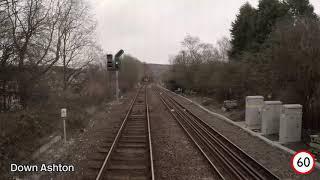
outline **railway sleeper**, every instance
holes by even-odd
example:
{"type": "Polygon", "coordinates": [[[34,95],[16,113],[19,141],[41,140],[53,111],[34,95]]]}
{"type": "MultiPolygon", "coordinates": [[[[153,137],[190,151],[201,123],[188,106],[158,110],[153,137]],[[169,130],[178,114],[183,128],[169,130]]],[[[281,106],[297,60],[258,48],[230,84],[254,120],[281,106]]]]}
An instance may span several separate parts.
{"type": "Polygon", "coordinates": [[[107,179],[118,180],[145,180],[150,179],[149,176],[150,176],[148,172],[145,170],[138,170],[140,169],[132,170],[125,170],[125,173],[124,170],[117,170],[115,169],[111,171],[107,171],[107,179]]]}
{"type": "Polygon", "coordinates": [[[145,153],[148,151],[144,148],[139,148],[131,147],[129,148],[118,148],[114,151],[118,152],[129,153],[127,154],[134,153],[145,153]]]}
{"type": "Polygon", "coordinates": [[[121,152],[117,152],[116,151],[115,156],[111,157],[112,160],[143,160],[145,161],[149,159],[148,155],[143,153],[132,153],[128,154],[121,152]]]}
{"type": "Polygon", "coordinates": [[[135,170],[142,170],[146,171],[148,167],[143,163],[145,162],[138,163],[135,161],[130,162],[130,165],[129,163],[128,165],[129,161],[112,161],[107,169],[108,170],[122,170],[126,171],[135,170]]]}
{"type": "Polygon", "coordinates": [[[146,124],[142,122],[128,122],[128,123],[125,129],[133,129],[136,127],[134,126],[142,127],[146,127],[146,124]]]}
{"type": "Polygon", "coordinates": [[[122,148],[133,149],[145,149],[147,147],[145,143],[120,143],[118,146],[118,148],[124,149],[122,148]]]}
{"type": "Polygon", "coordinates": [[[131,138],[125,138],[127,139],[122,139],[118,142],[125,143],[147,143],[147,139],[146,138],[140,139],[131,139],[133,138],[129,139],[131,138]]]}

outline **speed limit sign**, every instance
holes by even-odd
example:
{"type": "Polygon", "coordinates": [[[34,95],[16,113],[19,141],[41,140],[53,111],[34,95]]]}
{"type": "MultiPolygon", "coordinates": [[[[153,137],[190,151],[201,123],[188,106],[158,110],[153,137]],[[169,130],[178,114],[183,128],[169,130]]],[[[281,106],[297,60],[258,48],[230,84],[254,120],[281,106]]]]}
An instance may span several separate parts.
{"type": "Polygon", "coordinates": [[[294,171],[298,174],[308,174],[312,172],[315,167],[315,160],[314,155],[307,151],[303,150],[297,152],[292,156],[291,161],[291,166],[294,171]]]}

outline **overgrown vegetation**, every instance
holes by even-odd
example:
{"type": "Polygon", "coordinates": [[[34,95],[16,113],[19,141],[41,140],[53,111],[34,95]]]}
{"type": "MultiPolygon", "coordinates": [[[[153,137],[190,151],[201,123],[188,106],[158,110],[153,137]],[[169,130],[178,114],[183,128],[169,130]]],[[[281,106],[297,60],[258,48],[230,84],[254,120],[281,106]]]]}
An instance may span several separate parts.
{"type": "Polygon", "coordinates": [[[286,103],[298,103],[303,105],[303,127],[306,129],[320,129],[320,125],[319,120],[320,114],[317,110],[319,106],[319,91],[320,69],[319,65],[320,49],[320,21],[318,16],[314,13],[312,5],[306,0],[287,0],[283,1],[275,0],[260,0],[257,8],[252,7],[248,2],[241,7],[237,16],[231,27],[231,34],[230,47],[227,40],[220,41],[217,49],[209,44],[203,43],[196,37],[187,36],[182,43],[183,49],[171,61],[173,66],[167,78],[166,84],[172,89],[182,88],[185,93],[193,92],[208,96],[211,96],[219,100],[232,99],[238,99],[242,101],[246,95],[262,95],[269,99],[279,99],[286,103]]]}

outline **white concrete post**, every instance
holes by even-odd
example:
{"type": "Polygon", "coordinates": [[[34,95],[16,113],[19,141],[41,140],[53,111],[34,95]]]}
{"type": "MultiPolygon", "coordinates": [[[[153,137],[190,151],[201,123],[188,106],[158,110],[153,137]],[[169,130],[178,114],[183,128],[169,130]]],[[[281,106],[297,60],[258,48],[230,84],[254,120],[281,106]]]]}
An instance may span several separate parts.
{"type": "Polygon", "coordinates": [[[64,143],[68,142],[67,141],[66,126],[66,121],[67,113],[67,109],[66,108],[62,108],[61,111],[61,116],[63,123],[63,131],[64,143]]]}

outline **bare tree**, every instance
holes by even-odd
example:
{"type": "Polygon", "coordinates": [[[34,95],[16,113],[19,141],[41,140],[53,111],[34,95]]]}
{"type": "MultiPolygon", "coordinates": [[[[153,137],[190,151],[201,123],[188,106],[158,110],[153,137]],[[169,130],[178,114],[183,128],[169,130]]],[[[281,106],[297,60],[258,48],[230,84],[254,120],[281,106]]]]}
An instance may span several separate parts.
{"type": "Polygon", "coordinates": [[[0,4],[0,54],[1,52],[0,61],[0,68],[5,68],[5,66],[12,62],[14,52],[13,45],[13,41],[12,36],[10,32],[11,26],[11,24],[8,18],[8,14],[5,7],[5,1],[1,1],[0,4]]]}
{"type": "Polygon", "coordinates": [[[221,39],[217,41],[218,49],[217,48],[218,52],[219,60],[225,62],[229,61],[228,54],[229,50],[230,52],[231,47],[230,40],[226,37],[222,37],[221,39]]]}
{"type": "MultiPolygon", "coordinates": [[[[16,56],[14,64],[18,65],[19,77],[19,84],[22,104],[25,106],[26,104],[28,81],[31,77],[30,78],[31,74],[26,73],[27,71],[26,65],[33,65],[36,58],[34,56],[35,54],[28,50],[38,46],[42,47],[44,53],[39,60],[41,62],[47,54],[51,45],[54,29],[50,26],[55,26],[53,21],[53,25],[47,22],[51,22],[50,16],[52,13],[51,7],[52,1],[36,0],[17,1],[11,0],[6,0],[5,4],[8,17],[10,22],[10,26],[11,34],[13,42],[13,46],[16,56]],[[50,35],[49,41],[45,44],[40,45],[38,40],[43,38],[43,34],[47,35],[46,30],[50,35]]],[[[40,52],[41,51],[37,51],[39,56],[40,52]]]]}
{"type": "Polygon", "coordinates": [[[72,80],[78,76],[83,70],[86,67],[95,59],[94,57],[100,50],[95,44],[93,40],[93,35],[95,28],[95,24],[90,15],[88,7],[84,1],[65,0],[64,11],[64,17],[62,20],[64,24],[62,34],[62,38],[61,61],[63,68],[63,88],[65,91],[72,80]]]}
{"type": "Polygon", "coordinates": [[[35,81],[39,79],[55,65],[63,65],[63,79],[64,85],[63,89],[66,89],[68,85],[93,59],[94,54],[99,51],[93,40],[93,33],[95,28],[95,24],[90,16],[88,7],[84,1],[66,0],[23,0],[19,1],[13,0],[5,0],[0,2],[0,20],[1,26],[0,33],[1,57],[0,62],[2,67],[9,63],[17,66],[20,91],[21,95],[21,103],[25,106],[29,88],[30,90],[35,81]]]}

